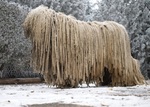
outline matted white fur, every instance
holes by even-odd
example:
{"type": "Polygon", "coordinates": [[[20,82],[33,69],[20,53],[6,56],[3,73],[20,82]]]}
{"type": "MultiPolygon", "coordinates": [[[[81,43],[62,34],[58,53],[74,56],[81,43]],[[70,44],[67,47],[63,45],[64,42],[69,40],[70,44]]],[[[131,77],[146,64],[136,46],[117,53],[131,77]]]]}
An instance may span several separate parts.
{"type": "Polygon", "coordinates": [[[77,20],[73,18],[62,13],[57,13],[53,10],[49,9],[44,6],[40,6],[30,11],[24,22],[24,29],[26,36],[32,40],[33,47],[32,52],[32,61],[33,67],[35,71],[43,74],[45,79],[48,84],[52,84],[61,87],[77,87],[79,83],[85,82],[88,84],[92,82],[98,85],[105,82],[103,77],[106,76],[104,68],[108,69],[110,81],[109,80],[109,85],[116,86],[122,86],[131,85],[144,84],[145,82],[144,78],[141,73],[139,67],[138,61],[131,56],[130,41],[126,29],[121,25],[117,23],[112,21],[98,22],[86,22],[77,20]]]}

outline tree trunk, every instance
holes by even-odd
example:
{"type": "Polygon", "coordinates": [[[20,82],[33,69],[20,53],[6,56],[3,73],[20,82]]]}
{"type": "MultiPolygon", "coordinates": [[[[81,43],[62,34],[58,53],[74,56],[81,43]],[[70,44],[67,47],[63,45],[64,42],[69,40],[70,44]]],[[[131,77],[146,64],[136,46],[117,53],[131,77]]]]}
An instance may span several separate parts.
{"type": "Polygon", "coordinates": [[[40,78],[7,78],[5,79],[0,79],[0,85],[9,84],[24,84],[37,83],[42,83],[45,81],[40,78]]]}

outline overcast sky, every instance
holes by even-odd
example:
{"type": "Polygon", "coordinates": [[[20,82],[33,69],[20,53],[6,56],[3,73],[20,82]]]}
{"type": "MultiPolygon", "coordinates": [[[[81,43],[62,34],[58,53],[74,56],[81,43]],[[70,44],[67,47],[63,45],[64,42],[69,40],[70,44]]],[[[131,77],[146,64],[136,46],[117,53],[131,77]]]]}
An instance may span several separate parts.
{"type": "MultiPolygon", "coordinates": [[[[91,0],[89,1],[93,4],[97,2],[98,1],[102,1],[100,0],[91,0]]],[[[99,7],[96,5],[95,4],[94,9],[97,9],[99,7]]]]}
{"type": "Polygon", "coordinates": [[[90,0],[91,3],[96,3],[97,0],[90,0]]]}

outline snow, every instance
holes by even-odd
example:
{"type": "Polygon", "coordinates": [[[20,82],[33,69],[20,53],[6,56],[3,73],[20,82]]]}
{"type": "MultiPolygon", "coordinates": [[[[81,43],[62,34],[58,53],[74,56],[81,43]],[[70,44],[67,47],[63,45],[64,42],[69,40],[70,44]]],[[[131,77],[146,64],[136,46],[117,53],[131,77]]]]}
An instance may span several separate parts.
{"type": "Polygon", "coordinates": [[[53,86],[49,87],[45,84],[26,84],[24,85],[0,85],[0,107],[19,107],[34,104],[54,103],[59,102],[57,103],[70,104],[86,105],[90,106],[99,107],[103,106],[108,107],[122,107],[120,106],[129,107],[149,107],[150,103],[150,85],[146,85],[127,87],[95,87],[95,86],[91,84],[91,87],[87,87],[86,84],[79,88],[61,89],[57,89],[57,88],[53,86]]]}

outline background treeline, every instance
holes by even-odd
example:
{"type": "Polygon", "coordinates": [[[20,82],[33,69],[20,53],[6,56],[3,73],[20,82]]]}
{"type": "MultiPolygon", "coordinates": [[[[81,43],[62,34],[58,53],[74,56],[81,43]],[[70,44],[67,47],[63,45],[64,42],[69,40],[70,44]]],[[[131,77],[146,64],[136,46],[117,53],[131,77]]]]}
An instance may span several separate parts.
{"type": "Polygon", "coordinates": [[[31,9],[43,4],[55,10],[56,11],[60,11],[68,15],[71,15],[75,17],[80,20],[89,21],[95,20],[99,21],[110,20],[116,21],[124,25],[128,31],[130,36],[131,42],[132,53],[133,57],[139,60],[141,64],[141,70],[146,79],[150,78],[150,0],[102,0],[98,1],[94,4],[87,0],[1,0],[0,3],[0,78],[6,78],[29,77],[34,77],[41,76],[40,74],[36,74],[32,72],[32,67],[30,66],[31,50],[31,44],[29,40],[24,37],[24,33],[23,31],[22,24],[27,14],[31,9]]]}

